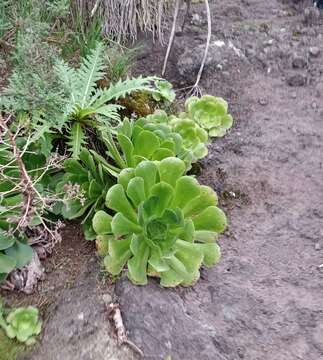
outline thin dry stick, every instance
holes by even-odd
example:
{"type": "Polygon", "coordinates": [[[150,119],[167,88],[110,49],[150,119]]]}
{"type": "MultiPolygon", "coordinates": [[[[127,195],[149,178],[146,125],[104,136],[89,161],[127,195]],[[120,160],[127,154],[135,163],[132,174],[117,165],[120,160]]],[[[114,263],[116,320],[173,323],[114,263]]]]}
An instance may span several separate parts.
{"type": "Polygon", "coordinates": [[[23,187],[23,192],[22,190],[23,198],[23,213],[21,218],[18,224],[18,227],[24,228],[28,221],[32,207],[32,204],[34,196],[34,188],[31,180],[27,172],[23,162],[21,158],[20,151],[17,146],[14,137],[2,116],[0,114],[0,125],[2,129],[6,132],[12,147],[14,156],[18,165],[22,181],[23,187]]]}
{"type": "Polygon", "coordinates": [[[206,61],[210,44],[211,39],[212,27],[211,14],[210,10],[209,1],[207,0],[205,0],[206,11],[207,13],[208,31],[206,45],[203,58],[200,69],[199,70],[195,84],[193,86],[192,90],[193,92],[197,90],[199,93],[198,87],[204,68],[206,61]]]}
{"type": "Polygon", "coordinates": [[[107,305],[108,315],[111,320],[112,320],[116,331],[118,343],[119,345],[126,344],[130,347],[142,357],[144,355],[142,350],[136,345],[127,338],[126,330],[124,326],[122,317],[119,304],[115,303],[111,303],[107,305]]]}
{"type": "Polygon", "coordinates": [[[167,50],[165,58],[162,72],[162,77],[165,74],[168,60],[173,43],[176,29],[177,19],[179,10],[180,0],[176,0],[176,4],[175,5],[173,21],[172,28],[169,41],[167,50]]]}
{"type": "Polygon", "coordinates": [[[183,22],[181,31],[183,32],[188,18],[189,18],[191,6],[191,0],[187,0],[185,1],[186,3],[186,11],[183,22]]]}

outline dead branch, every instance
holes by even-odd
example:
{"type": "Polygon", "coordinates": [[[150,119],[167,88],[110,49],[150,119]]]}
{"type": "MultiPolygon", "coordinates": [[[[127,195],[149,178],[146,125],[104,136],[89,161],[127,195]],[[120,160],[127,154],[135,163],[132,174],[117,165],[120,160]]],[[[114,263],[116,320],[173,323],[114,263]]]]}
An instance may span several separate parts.
{"type": "Polygon", "coordinates": [[[186,13],[185,13],[183,22],[181,30],[183,32],[187,21],[190,15],[191,4],[191,0],[185,0],[186,4],[186,13]]]}
{"type": "Polygon", "coordinates": [[[162,73],[162,75],[163,77],[166,71],[168,60],[173,43],[176,30],[176,27],[178,15],[179,10],[180,0],[176,0],[173,18],[173,21],[172,28],[168,44],[168,46],[166,54],[164,61],[162,73]]]}
{"type": "Polygon", "coordinates": [[[195,91],[194,89],[198,89],[199,83],[203,72],[207,57],[211,39],[212,29],[211,13],[210,10],[209,1],[207,0],[205,0],[205,4],[206,8],[207,16],[208,29],[206,45],[202,62],[198,73],[197,78],[192,90],[195,91]]]}
{"type": "Polygon", "coordinates": [[[129,346],[130,348],[136,352],[142,357],[144,356],[143,351],[136,345],[127,338],[126,330],[124,326],[122,317],[119,304],[115,303],[110,303],[107,307],[109,320],[113,322],[114,327],[116,331],[117,339],[119,345],[120,347],[123,343],[129,346]]]}
{"type": "Polygon", "coordinates": [[[20,151],[15,141],[15,138],[9,127],[6,123],[10,120],[10,116],[6,122],[0,114],[0,125],[1,127],[8,137],[9,141],[11,145],[14,157],[18,165],[19,170],[21,178],[21,182],[23,186],[22,191],[23,199],[23,211],[22,216],[16,228],[20,228],[24,229],[27,225],[29,221],[28,220],[32,214],[32,207],[34,196],[35,190],[31,179],[26,169],[21,157],[20,151]]]}

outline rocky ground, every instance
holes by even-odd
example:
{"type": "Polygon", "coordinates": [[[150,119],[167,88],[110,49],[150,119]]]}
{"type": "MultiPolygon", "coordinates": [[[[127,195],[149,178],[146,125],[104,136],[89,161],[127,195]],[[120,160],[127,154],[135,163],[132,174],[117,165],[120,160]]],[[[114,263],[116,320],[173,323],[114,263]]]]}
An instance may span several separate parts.
{"type": "MultiPolygon", "coordinates": [[[[52,309],[39,352],[27,359],[40,360],[135,359],[137,355],[127,346],[118,347],[107,318],[105,302],[116,301],[120,304],[129,339],[144,352],[144,359],[164,360],[170,355],[172,360],[297,360],[317,360],[323,358],[323,233],[322,228],[323,210],[323,18],[311,6],[311,1],[215,0],[211,2],[213,22],[212,41],[205,71],[201,84],[202,92],[225,97],[235,118],[235,124],[229,135],[211,144],[209,156],[202,164],[201,181],[217,190],[230,220],[229,229],[220,241],[224,253],[220,264],[213,269],[203,270],[202,278],[195,287],[172,290],[161,289],[154,280],[146,287],[135,287],[125,279],[119,280],[113,290],[98,281],[96,264],[84,256],[85,266],[80,268],[80,276],[73,285],[63,290],[52,309]]],[[[166,77],[180,88],[192,84],[202,56],[206,28],[203,4],[193,6],[191,20],[182,32],[177,33],[166,77]]],[[[147,42],[138,61],[137,73],[159,73],[165,49],[147,42]]]]}

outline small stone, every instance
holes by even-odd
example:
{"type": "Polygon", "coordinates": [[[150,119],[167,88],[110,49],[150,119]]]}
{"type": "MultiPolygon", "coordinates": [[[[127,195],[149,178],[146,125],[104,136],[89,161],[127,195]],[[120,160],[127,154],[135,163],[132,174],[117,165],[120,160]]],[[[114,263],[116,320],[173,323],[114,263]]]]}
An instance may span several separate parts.
{"type": "Polygon", "coordinates": [[[78,320],[83,321],[84,319],[84,313],[82,312],[77,315],[78,320]]]}
{"type": "Polygon", "coordinates": [[[270,46],[273,44],[274,40],[273,39],[269,39],[270,40],[266,40],[264,43],[264,45],[265,47],[270,46]]]}
{"type": "Polygon", "coordinates": [[[319,242],[318,242],[316,243],[315,244],[315,250],[317,251],[321,250],[321,246],[319,242]]]}
{"type": "Polygon", "coordinates": [[[318,265],[318,270],[321,272],[323,272],[323,264],[319,264],[321,265],[318,265]]]}
{"type": "Polygon", "coordinates": [[[110,294],[107,293],[102,295],[103,302],[107,305],[111,303],[112,302],[112,298],[110,294]]]}
{"type": "Polygon", "coordinates": [[[287,81],[288,85],[294,87],[298,87],[306,85],[307,81],[307,79],[306,75],[299,73],[295,73],[297,74],[292,74],[287,77],[287,81]]]}
{"type": "Polygon", "coordinates": [[[313,57],[318,57],[320,54],[321,50],[317,47],[310,47],[309,50],[309,54],[313,57]]]}
{"type": "Polygon", "coordinates": [[[191,24],[197,26],[201,26],[206,24],[207,23],[206,18],[205,16],[201,16],[197,13],[194,13],[191,18],[191,24]]]}
{"type": "Polygon", "coordinates": [[[315,90],[315,95],[318,99],[319,98],[323,96],[323,82],[321,82],[317,84],[315,90]]]}
{"type": "Polygon", "coordinates": [[[245,53],[246,57],[251,58],[251,57],[255,57],[256,55],[256,51],[252,48],[247,48],[245,51],[245,53]]]}
{"type": "Polygon", "coordinates": [[[295,99],[297,98],[297,96],[296,92],[292,92],[291,95],[292,98],[295,99]]]}
{"type": "Polygon", "coordinates": [[[313,101],[311,105],[313,109],[317,109],[317,107],[318,107],[316,102],[314,100],[314,103],[313,101]]]}
{"type": "Polygon", "coordinates": [[[268,105],[268,100],[265,98],[259,98],[258,101],[260,105],[264,106],[268,105]]]}
{"type": "Polygon", "coordinates": [[[293,68],[300,69],[305,68],[307,64],[307,60],[302,56],[295,54],[293,57],[292,64],[293,68]]]}

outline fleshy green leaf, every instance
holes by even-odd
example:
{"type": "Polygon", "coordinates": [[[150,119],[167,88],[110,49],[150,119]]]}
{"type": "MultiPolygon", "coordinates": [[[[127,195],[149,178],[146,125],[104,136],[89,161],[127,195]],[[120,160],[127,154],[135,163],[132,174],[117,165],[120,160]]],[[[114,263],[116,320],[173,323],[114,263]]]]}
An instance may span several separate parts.
{"type": "Polygon", "coordinates": [[[184,206],[183,211],[185,216],[187,217],[195,215],[199,213],[206,208],[210,206],[216,206],[218,203],[218,199],[217,195],[214,191],[214,190],[207,186],[200,186],[200,195],[197,197],[195,197],[184,206]]]}
{"type": "Polygon", "coordinates": [[[147,159],[149,159],[154,152],[159,148],[160,144],[159,138],[153,133],[149,131],[143,130],[135,140],[134,154],[141,156],[147,159]]]}
{"type": "Polygon", "coordinates": [[[105,268],[106,266],[107,271],[113,275],[118,275],[122,270],[124,266],[130,257],[131,256],[130,245],[131,239],[124,239],[122,240],[110,240],[109,247],[109,255],[105,257],[104,262],[105,268]]]}
{"type": "Polygon", "coordinates": [[[135,170],[132,168],[126,168],[121,171],[118,177],[118,183],[122,185],[125,191],[126,191],[130,180],[135,177],[135,170]]]}
{"type": "Polygon", "coordinates": [[[123,134],[118,134],[117,139],[118,137],[118,142],[124,154],[126,162],[128,167],[130,167],[134,166],[133,161],[134,147],[132,143],[128,137],[123,134]]]}
{"type": "Polygon", "coordinates": [[[137,165],[135,172],[136,176],[141,177],[143,178],[145,186],[145,192],[146,196],[149,196],[151,187],[155,184],[156,180],[157,171],[157,167],[154,162],[148,161],[144,161],[137,165]]]}
{"type": "Polygon", "coordinates": [[[178,207],[182,208],[191,200],[195,198],[200,195],[200,186],[195,178],[194,178],[190,176],[183,176],[176,181],[175,192],[175,196],[172,205],[174,207],[178,207]]]}
{"type": "Polygon", "coordinates": [[[112,230],[111,231],[111,227],[112,217],[104,211],[100,210],[94,215],[92,222],[93,228],[96,233],[97,234],[101,235],[110,234],[112,230]]]}
{"type": "Polygon", "coordinates": [[[176,181],[182,176],[186,169],[185,162],[177,158],[171,157],[172,158],[167,158],[162,160],[159,164],[159,168],[160,180],[165,182],[169,184],[173,187],[175,187],[176,181]]]}
{"type": "Polygon", "coordinates": [[[145,200],[145,189],[144,182],[143,178],[139,177],[133,177],[129,182],[127,189],[127,194],[128,196],[131,200],[135,207],[138,207],[141,202],[145,200]]]}
{"type": "Polygon", "coordinates": [[[196,230],[202,230],[213,231],[218,233],[222,233],[225,229],[227,225],[227,220],[225,215],[223,211],[217,207],[213,206],[210,206],[203,211],[195,217],[193,219],[194,225],[196,230]]]}
{"type": "Polygon", "coordinates": [[[147,280],[147,266],[148,258],[150,253],[150,249],[144,241],[141,241],[138,248],[137,247],[137,251],[134,255],[128,262],[128,276],[130,280],[139,285],[146,285],[148,281],[147,280]]]}
{"type": "Polygon", "coordinates": [[[203,254],[203,263],[204,265],[209,267],[213,266],[218,263],[221,257],[221,251],[219,245],[215,243],[207,243],[205,244],[196,244],[196,245],[203,254]]]}
{"type": "Polygon", "coordinates": [[[106,198],[106,203],[108,207],[118,212],[120,212],[131,221],[136,222],[137,217],[135,212],[133,208],[127,198],[123,187],[121,184],[116,184],[109,189],[106,198]]]}
{"type": "Polygon", "coordinates": [[[111,225],[113,233],[117,236],[121,236],[130,234],[134,233],[136,234],[141,232],[142,230],[140,226],[134,223],[123,215],[122,213],[117,213],[113,218],[111,225]]]}
{"type": "Polygon", "coordinates": [[[158,197],[158,205],[155,210],[157,215],[161,215],[170,204],[172,200],[174,195],[174,191],[172,187],[168,184],[165,182],[160,182],[156,184],[151,188],[151,195],[158,197]]]}

